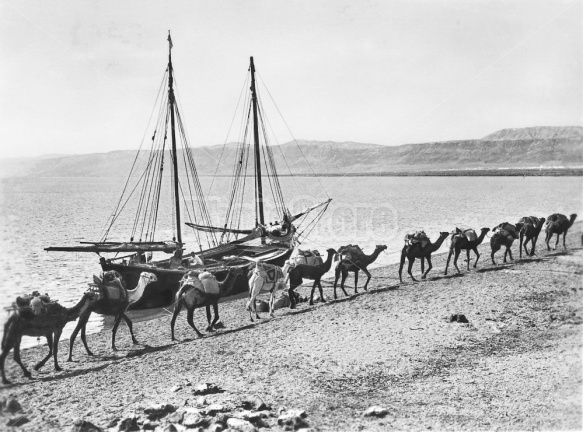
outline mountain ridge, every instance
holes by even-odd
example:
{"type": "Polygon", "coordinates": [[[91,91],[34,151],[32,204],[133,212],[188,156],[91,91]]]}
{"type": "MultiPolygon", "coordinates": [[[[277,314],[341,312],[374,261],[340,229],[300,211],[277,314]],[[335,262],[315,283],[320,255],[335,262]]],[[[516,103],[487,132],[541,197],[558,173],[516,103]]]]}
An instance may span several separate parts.
{"type": "MultiPolygon", "coordinates": [[[[299,139],[291,142],[271,146],[279,174],[310,175],[315,174],[353,174],[392,172],[411,172],[457,170],[547,167],[583,167],[583,127],[550,127],[502,129],[479,139],[433,142],[392,146],[348,141],[340,142],[299,139]]],[[[0,177],[33,175],[39,177],[102,177],[116,175],[125,176],[135,159],[136,151],[128,150],[116,150],[105,153],[77,154],[73,155],[19,159],[17,164],[14,160],[0,160],[0,177]]],[[[230,175],[236,158],[237,143],[192,148],[199,175],[230,175]]]]}

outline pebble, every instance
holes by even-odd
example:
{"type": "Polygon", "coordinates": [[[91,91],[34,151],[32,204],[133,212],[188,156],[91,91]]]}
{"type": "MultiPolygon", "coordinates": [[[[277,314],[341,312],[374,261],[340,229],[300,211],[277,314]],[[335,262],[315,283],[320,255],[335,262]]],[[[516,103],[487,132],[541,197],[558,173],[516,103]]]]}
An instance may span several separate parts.
{"type": "Polygon", "coordinates": [[[372,406],[365,410],[363,414],[364,416],[368,416],[383,417],[389,413],[388,409],[378,406],[372,406]]]}

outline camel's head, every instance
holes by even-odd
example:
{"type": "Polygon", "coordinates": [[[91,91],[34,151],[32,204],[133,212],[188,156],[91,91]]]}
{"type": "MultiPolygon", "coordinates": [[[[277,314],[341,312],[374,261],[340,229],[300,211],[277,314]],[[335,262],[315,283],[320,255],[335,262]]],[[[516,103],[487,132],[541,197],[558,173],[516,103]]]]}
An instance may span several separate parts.
{"type": "Polygon", "coordinates": [[[491,231],[491,229],[487,227],[485,227],[481,229],[481,231],[486,233],[490,231],[491,231]]]}
{"type": "Polygon", "coordinates": [[[571,214],[570,217],[570,221],[573,222],[574,222],[577,217],[577,214],[571,214]]]}
{"type": "Polygon", "coordinates": [[[444,239],[448,237],[451,234],[448,232],[440,232],[440,238],[444,238],[444,239]]]}
{"type": "Polygon", "coordinates": [[[144,281],[146,284],[150,284],[157,281],[157,278],[155,274],[148,272],[142,272],[140,275],[140,280],[144,281]]]}
{"type": "Polygon", "coordinates": [[[378,250],[383,251],[387,249],[387,246],[385,245],[376,245],[375,249],[378,250]]]}

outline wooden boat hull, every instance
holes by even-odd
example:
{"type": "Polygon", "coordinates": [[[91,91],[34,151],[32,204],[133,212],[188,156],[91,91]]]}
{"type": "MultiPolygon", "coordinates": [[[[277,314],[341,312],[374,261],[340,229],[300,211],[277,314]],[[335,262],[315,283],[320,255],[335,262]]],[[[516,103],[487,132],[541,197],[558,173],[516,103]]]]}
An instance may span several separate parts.
{"type": "MultiPolygon", "coordinates": [[[[217,257],[224,256],[234,250],[238,252],[245,251],[249,252],[249,249],[242,245],[236,245],[235,248],[220,247],[205,251],[197,255],[204,259],[205,264],[210,261],[209,265],[193,267],[181,267],[177,269],[162,268],[164,261],[153,264],[140,264],[117,260],[109,260],[101,258],[100,263],[103,271],[115,270],[121,274],[127,287],[136,287],[140,274],[145,271],[150,272],[156,275],[157,281],[147,286],[142,298],[131,306],[130,309],[146,309],[170,306],[174,303],[174,297],[179,287],[179,282],[185,273],[190,270],[202,270],[203,268],[212,273],[221,281],[225,278],[229,267],[238,267],[246,270],[243,277],[236,278],[225,297],[249,291],[247,271],[254,267],[254,263],[241,258],[227,261],[228,266],[218,262],[217,257]]],[[[265,262],[282,266],[291,255],[293,249],[288,247],[271,247],[263,246],[255,249],[253,258],[260,259],[265,262]]]]}

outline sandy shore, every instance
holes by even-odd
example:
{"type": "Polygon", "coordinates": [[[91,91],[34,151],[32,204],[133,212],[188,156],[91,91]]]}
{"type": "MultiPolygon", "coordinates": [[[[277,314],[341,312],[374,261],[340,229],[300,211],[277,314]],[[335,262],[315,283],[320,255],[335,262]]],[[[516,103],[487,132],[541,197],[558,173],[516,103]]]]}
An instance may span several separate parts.
{"type": "MultiPolygon", "coordinates": [[[[199,412],[204,421],[225,421],[230,416],[241,416],[241,400],[256,394],[272,409],[260,428],[281,430],[277,423],[278,409],[305,409],[307,425],[318,430],[456,429],[460,430],[527,429],[582,430],[582,375],[581,348],[583,249],[581,245],[582,224],[576,222],[568,236],[568,250],[546,251],[541,238],[536,256],[501,265],[502,253],[497,254],[498,267],[491,264],[489,243],[481,245],[478,269],[466,272],[461,258],[462,275],[443,276],[445,255],[434,256],[434,268],[427,281],[398,283],[397,265],[375,269],[368,292],[346,298],[310,306],[302,302],[296,310],[276,310],[276,317],[251,324],[242,299],[221,304],[220,314],[226,327],[199,340],[187,323],[184,311],[177,320],[177,343],[170,342],[170,315],[136,323],[134,330],[141,345],[133,346],[125,325],[120,326],[116,342],[119,352],[110,351],[110,331],[87,336],[95,357],[88,357],[79,339],[76,344],[73,363],[67,362],[68,340],[61,341],[59,357],[63,372],[55,372],[50,361],[29,382],[9,355],[5,366],[12,385],[0,387],[0,398],[17,400],[23,409],[17,413],[2,413],[0,430],[7,429],[10,419],[21,418],[29,421],[13,429],[31,431],[68,430],[79,418],[104,429],[118,430],[121,422],[134,417],[141,427],[181,430],[188,422],[183,415],[199,412]],[[153,404],[171,404],[177,412],[146,422],[144,410],[153,404]],[[223,391],[206,395],[203,402],[196,393],[197,385],[211,382],[223,391]],[[364,417],[363,411],[374,404],[389,410],[384,417],[364,417]],[[226,413],[205,416],[205,406],[218,403],[226,413]],[[470,323],[449,322],[453,314],[464,314],[470,323]]],[[[22,358],[30,369],[46,353],[46,345],[25,350],[22,358]]],[[[201,331],[207,319],[203,310],[195,311],[195,322],[201,331]]],[[[326,299],[333,300],[330,284],[325,284],[326,299]]],[[[353,277],[347,283],[353,293],[353,277]]],[[[518,259],[517,243],[512,250],[518,259]]],[[[306,295],[308,286],[299,291],[306,295]]]]}

